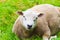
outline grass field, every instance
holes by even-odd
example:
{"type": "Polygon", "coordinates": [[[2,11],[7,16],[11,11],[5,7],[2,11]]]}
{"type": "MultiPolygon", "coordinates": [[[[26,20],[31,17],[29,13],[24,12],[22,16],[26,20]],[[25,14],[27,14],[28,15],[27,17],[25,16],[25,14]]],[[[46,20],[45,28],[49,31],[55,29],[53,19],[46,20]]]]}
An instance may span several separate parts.
{"type": "MultiPolygon", "coordinates": [[[[0,0],[0,40],[19,40],[18,37],[15,34],[12,33],[12,27],[13,27],[13,25],[17,17],[19,16],[15,13],[17,10],[20,10],[23,11],[35,5],[38,3],[38,4],[45,4],[48,3],[48,4],[52,4],[56,6],[60,6],[60,0],[0,0]]],[[[41,38],[38,37],[38,36],[34,36],[34,37],[32,37],[33,40],[40,40],[41,38]]],[[[60,33],[57,34],[59,36],[55,40],[60,40],[60,33]]],[[[54,40],[54,39],[53,40],[54,40]]]]}

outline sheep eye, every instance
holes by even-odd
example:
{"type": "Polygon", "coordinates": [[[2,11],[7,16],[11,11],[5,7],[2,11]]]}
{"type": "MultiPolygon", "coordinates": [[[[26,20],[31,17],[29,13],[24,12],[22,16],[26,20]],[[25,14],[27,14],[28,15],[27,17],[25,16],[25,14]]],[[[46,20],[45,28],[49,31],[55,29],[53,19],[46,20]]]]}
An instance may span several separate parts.
{"type": "Polygon", "coordinates": [[[38,19],[36,18],[34,21],[36,21],[38,19]]]}
{"type": "Polygon", "coordinates": [[[36,18],[37,20],[37,17],[36,18]]]}
{"type": "Polygon", "coordinates": [[[24,16],[23,16],[24,18],[26,17],[24,16]]]}
{"type": "Polygon", "coordinates": [[[25,20],[26,20],[25,16],[23,16],[25,20]]]}

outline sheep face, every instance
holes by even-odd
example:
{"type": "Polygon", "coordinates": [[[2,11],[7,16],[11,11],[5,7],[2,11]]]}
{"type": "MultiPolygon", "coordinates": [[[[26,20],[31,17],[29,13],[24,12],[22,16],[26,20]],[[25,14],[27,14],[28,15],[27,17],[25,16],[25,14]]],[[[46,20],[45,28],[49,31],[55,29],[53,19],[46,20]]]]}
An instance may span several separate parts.
{"type": "Polygon", "coordinates": [[[42,14],[37,13],[30,11],[27,11],[23,12],[18,12],[22,17],[22,21],[21,19],[23,27],[27,30],[31,30],[35,28],[38,17],[42,15],[42,14]]]}

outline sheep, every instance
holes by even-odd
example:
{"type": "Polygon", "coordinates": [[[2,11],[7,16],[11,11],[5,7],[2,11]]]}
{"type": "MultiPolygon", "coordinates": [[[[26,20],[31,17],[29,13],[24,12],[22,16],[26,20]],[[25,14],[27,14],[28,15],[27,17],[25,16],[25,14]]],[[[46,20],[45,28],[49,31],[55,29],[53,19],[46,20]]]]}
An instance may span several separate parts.
{"type": "Polygon", "coordinates": [[[40,4],[42,5],[37,5],[31,8],[26,10],[27,11],[20,12],[22,11],[18,11],[16,12],[20,15],[19,16],[15,22],[13,26],[12,32],[16,34],[19,38],[23,40],[23,38],[29,38],[34,35],[36,35],[41,36],[43,40],[49,40],[51,36],[56,35],[60,30],[60,7],[57,7],[50,4],[40,4]]]}

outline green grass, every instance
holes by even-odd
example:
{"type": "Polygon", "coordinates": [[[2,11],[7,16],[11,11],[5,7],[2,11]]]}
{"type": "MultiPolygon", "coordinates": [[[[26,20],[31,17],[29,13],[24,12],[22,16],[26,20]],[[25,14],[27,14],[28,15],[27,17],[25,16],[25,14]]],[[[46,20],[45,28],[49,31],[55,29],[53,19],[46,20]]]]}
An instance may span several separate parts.
{"type": "MultiPolygon", "coordinates": [[[[15,12],[18,10],[24,11],[25,10],[32,7],[33,6],[37,4],[46,4],[46,3],[55,5],[56,6],[60,6],[60,0],[0,0],[0,40],[19,40],[17,36],[16,35],[12,33],[12,28],[15,21],[18,16],[18,14],[17,16],[15,12]]],[[[42,38],[37,37],[39,36],[35,36],[31,38],[34,40],[40,40],[42,38]]],[[[60,40],[60,33],[56,34],[58,35],[58,39],[57,37],[56,40],[60,40]]],[[[54,40],[54,39],[53,38],[53,40],[54,40]]]]}

